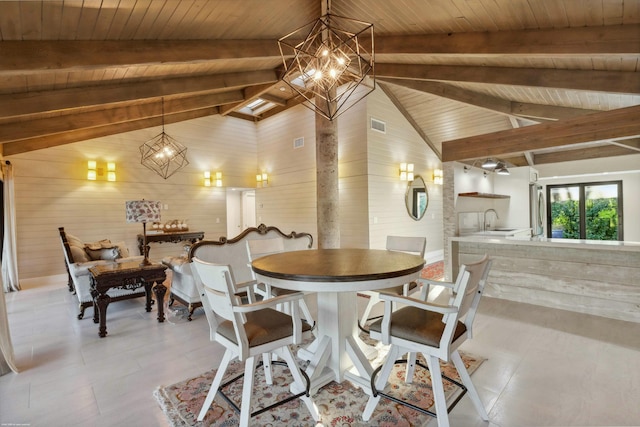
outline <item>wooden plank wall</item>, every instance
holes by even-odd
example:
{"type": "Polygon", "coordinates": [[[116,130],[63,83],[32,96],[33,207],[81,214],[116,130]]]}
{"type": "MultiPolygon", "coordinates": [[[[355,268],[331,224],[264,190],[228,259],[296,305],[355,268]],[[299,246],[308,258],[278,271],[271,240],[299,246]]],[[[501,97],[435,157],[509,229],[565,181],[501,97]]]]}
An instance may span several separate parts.
{"type": "MultiPolygon", "coordinates": [[[[159,200],[169,208],[162,212],[163,220],[187,218],[190,229],[204,230],[206,238],[216,239],[226,234],[226,188],[252,188],[256,186],[255,174],[263,171],[269,173],[269,186],[256,189],[256,222],[277,226],[286,231],[303,231],[311,233],[317,241],[314,113],[302,105],[257,124],[235,118],[215,116],[167,125],[166,133],[187,146],[189,165],[166,181],[140,164],[139,146],[160,132],[160,128],[142,130],[6,157],[15,165],[19,272],[21,280],[65,274],[57,230],[59,226],[89,242],[105,238],[126,242],[131,252],[136,253],[136,235],[142,231],[140,224],[127,224],[124,218],[124,201],[138,199],[159,200]],[[104,175],[95,181],[86,181],[88,159],[97,160],[99,168],[106,168],[106,161],[116,161],[117,182],[109,183],[104,175]],[[202,172],[206,170],[223,172],[223,188],[204,188],[202,172]],[[304,137],[304,147],[293,149],[293,140],[304,137]]],[[[362,102],[339,118],[340,157],[341,241],[343,247],[361,247],[384,248],[387,234],[427,236],[427,252],[442,251],[442,187],[433,185],[431,171],[441,163],[381,91],[376,91],[362,102]],[[398,179],[399,162],[414,162],[417,174],[424,175],[430,196],[427,212],[422,221],[414,221],[407,214],[404,202],[406,184],[398,179]],[[387,134],[382,134],[368,129],[371,116],[387,123],[387,134]]],[[[151,250],[152,260],[180,253],[182,245],[154,244],[151,250]]]]}
{"type": "Polygon", "coordinates": [[[427,236],[426,253],[443,250],[443,186],[433,184],[433,169],[443,167],[436,155],[413,128],[382,91],[376,91],[368,96],[367,113],[368,159],[370,248],[384,248],[386,244],[386,236],[392,234],[406,236],[427,236]],[[401,162],[414,163],[415,175],[423,176],[429,196],[429,203],[424,217],[419,221],[415,221],[408,215],[405,204],[405,195],[407,183],[399,180],[399,166],[401,162]],[[386,123],[386,134],[370,129],[369,121],[372,117],[386,123]]]}
{"type": "Polygon", "coordinates": [[[256,208],[257,222],[279,227],[284,232],[296,231],[311,233],[314,238],[314,246],[317,246],[315,150],[315,125],[313,112],[302,105],[300,105],[263,121],[258,124],[258,150],[257,169],[254,175],[259,172],[267,172],[269,176],[268,186],[256,189],[256,208]],[[298,138],[304,138],[304,146],[294,149],[294,140],[298,138]]]}
{"type": "Polygon", "coordinates": [[[617,249],[605,246],[594,248],[592,244],[588,248],[577,244],[574,249],[569,244],[538,243],[534,242],[505,244],[486,242],[462,242],[452,241],[453,265],[476,260],[487,252],[493,260],[485,295],[493,297],[602,316],[622,320],[640,322],[640,247],[634,251],[617,249]]]}
{"type": "MultiPolygon", "coordinates": [[[[161,128],[153,128],[6,157],[14,165],[17,226],[17,241],[19,275],[21,280],[64,274],[63,256],[58,233],[58,226],[64,226],[68,232],[90,242],[106,238],[116,241],[125,241],[132,254],[136,254],[136,235],[142,232],[142,224],[128,224],[125,220],[125,200],[159,200],[169,208],[162,211],[162,220],[186,219],[191,230],[204,231],[206,237],[217,238],[226,235],[226,188],[203,187],[203,170],[222,171],[224,186],[254,186],[256,157],[256,131],[253,123],[237,119],[214,116],[166,126],[166,133],[188,147],[187,157],[191,164],[166,180],[140,164],[139,146],[160,132],[161,128]],[[108,182],[105,176],[99,176],[95,182],[86,180],[88,159],[96,160],[99,167],[106,169],[106,161],[116,161],[117,182],[108,182]]],[[[160,259],[164,256],[179,254],[183,245],[165,244],[153,244],[150,255],[152,259],[160,259]]]]}

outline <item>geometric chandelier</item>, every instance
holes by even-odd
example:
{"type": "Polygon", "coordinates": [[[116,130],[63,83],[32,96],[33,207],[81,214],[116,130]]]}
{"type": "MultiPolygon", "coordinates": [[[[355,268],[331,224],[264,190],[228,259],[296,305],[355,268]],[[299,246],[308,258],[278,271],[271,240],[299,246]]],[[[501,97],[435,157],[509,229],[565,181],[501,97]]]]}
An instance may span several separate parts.
{"type": "Polygon", "coordinates": [[[162,132],[142,145],[140,146],[141,158],[141,164],[154,171],[162,177],[166,179],[182,168],[190,164],[186,158],[187,148],[165,133],[164,128],[164,99],[162,99],[162,132]]]}
{"type": "Polygon", "coordinates": [[[331,121],[370,93],[375,89],[374,59],[374,41],[373,24],[327,13],[318,19],[305,25],[278,40],[285,70],[282,80],[305,99],[304,105],[331,121]]]}

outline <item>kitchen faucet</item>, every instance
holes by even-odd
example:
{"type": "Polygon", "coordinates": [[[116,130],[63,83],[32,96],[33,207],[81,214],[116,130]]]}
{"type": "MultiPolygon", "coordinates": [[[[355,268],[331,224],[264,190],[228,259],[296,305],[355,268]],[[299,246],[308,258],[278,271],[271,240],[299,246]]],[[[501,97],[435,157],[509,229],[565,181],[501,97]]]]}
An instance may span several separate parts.
{"type": "Polygon", "coordinates": [[[490,208],[490,209],[485,210],[484,215],[484,226],[483,231],[486,231],[490,226],[490,222],[487,221],[487,215],[489,212],[493,212],[495,215],[497,221],[499,218],[499,217],[497,213],[494,209],[490,208]]]}

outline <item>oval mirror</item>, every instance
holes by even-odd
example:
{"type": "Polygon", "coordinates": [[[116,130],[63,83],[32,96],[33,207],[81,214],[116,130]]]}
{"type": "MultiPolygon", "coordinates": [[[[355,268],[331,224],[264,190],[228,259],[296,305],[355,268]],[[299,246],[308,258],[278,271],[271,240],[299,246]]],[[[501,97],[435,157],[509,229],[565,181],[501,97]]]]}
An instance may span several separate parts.
{"type": "Polygon", "coordinates": [[[427,188],[423,179],[421,176],[417,175],[412,182],[408,183],[405,198],[405,203],[407,211],[411,218],[417,221],[423,217],[426,211],[428,204],[428,193],[427,188]]]}

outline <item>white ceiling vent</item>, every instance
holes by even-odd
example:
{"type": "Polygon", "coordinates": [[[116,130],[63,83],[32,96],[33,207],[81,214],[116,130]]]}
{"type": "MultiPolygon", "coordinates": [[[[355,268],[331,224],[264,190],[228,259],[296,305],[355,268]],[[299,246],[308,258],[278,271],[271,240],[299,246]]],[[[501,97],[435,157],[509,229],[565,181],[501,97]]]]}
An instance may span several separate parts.
{"type": "Polygon", "coordinates": [[[293,140],[293,148],[295,149],[304,147],[304,137],[300,137],[293,140]]]}
{"type": "Polygon", "coordinates": [[[371,129],[382,133],[386,133],[386,123],[382,121],[377,119],[371,118],[371,129]]]}

